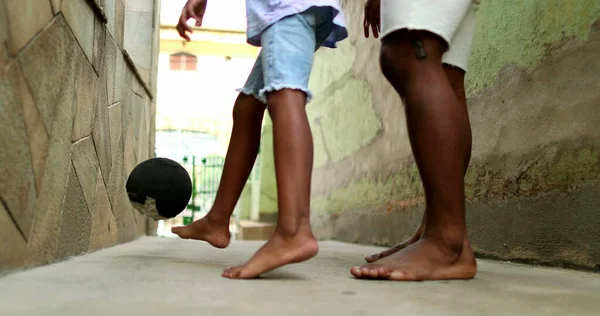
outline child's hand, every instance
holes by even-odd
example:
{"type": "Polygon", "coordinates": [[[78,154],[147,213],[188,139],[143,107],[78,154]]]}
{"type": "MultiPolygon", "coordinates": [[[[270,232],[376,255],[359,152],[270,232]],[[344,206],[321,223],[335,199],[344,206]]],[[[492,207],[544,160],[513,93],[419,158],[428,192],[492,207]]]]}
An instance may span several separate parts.
{"type": "Polygon", "coordinates": [[[374,37],[378,39],[380,28],[380,0],[366,0],[364,8],[365,12],[363,27],[364,25],[364,34],[365,38],[369,38],[369,28],[370,26],[374,37]]]}
{"type": "Polygon", "coordinates": [[[190,38],[186,32],[193,33],[192,28],[187,25],[187,21],[191,18],[196,20],[195,26],[201,26],[203,17],[206,9],[207,0],[188,0],[182,11],[178,24],[176,28],[180,36],[189,42],[190,38]]]}

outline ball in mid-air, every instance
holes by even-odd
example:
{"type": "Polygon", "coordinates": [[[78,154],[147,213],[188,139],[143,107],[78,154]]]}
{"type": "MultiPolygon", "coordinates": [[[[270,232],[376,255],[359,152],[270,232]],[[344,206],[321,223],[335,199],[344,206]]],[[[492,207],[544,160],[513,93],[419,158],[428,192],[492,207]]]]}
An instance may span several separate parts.
{"type": "Polygon", "coordinates": [[[129,176],[126,185],[128,196],[134,208],[144,215],[156,220],[162,219],[173,218],[183,211],[189,203],[192,192],[192,183],[189,175],[185,168],[175,161],[165,158],[152,158],[141,163],[135,167],[129,176]]]}

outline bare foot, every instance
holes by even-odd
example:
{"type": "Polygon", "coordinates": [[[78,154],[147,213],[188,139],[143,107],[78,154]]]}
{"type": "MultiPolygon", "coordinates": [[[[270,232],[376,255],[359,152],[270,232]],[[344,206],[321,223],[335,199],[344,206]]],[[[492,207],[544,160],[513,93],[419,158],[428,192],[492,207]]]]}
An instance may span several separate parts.
{"type": "Polygon", "coordinates": [[[461,250],[456,251],[442,245],[430,239],[423,238],[411,245],[401,250],[386,257],[360,267],[352,267],[351,274],[358,278],[364,278],[383,279],[403,281],[439,280],[458,279],[470,279],[474,277],[477,269],[475,258],[468,239],[465,236],[461,250]]]}
{"type": "Polygon", "coordinates": [[[408,239],[385,250],[381,252],[365,256],[365,262],[371,263],[388,256],[397,252],[415,243],[420,239],[422,235],[423,229],[420,227],[411,238],[408,239]]]}
{"type": "Polygon", "coordinates": [[[299,234],[293,237],[283,237],[276,233],[250,258],[250,260],[242,265],[226,269],[222,274],[223,277],[235,279],[246,279],[257,278],[262,274],[284,265],[294,263],[305,261],[315,256],[318,251],[318,244],[312,233],[301,235],[299,234]]]}
{"type": "Polygon", "coordinates": [[[172,233],[176,234],[183,239],[192,239],[205,241],[217,248],[224,248],[228,246],[230,241],[230,235],[228,222],[226,225],[212,221],[205,217],[185,226],[175,227],[172,228],[172,233]]]}

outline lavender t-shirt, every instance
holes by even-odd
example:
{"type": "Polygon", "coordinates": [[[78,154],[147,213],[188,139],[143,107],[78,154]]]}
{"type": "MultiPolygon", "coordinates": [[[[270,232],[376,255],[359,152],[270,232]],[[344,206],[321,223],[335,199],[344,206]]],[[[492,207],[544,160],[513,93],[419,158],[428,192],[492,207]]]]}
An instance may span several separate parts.
{"type": "Polygon", "coordinates": [[[247,22],[247,40],[249,44],[256,46],[261,46],[261,33],[272,24],[287,16],[304,12],[312,7],[332,7],[334,28],[328,38],[323,42],[322,46],[334,48],[337,42],[345,39],[348,35],[345,25],[344,17],[338,0],[246,0],[247,22]]]}

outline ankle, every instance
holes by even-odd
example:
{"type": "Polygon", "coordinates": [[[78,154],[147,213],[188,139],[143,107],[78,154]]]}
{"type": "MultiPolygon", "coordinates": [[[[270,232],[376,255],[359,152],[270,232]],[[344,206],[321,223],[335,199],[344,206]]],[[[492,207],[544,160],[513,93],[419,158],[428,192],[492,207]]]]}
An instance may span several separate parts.
{"type": "Polygon", "coordinates": [[[459,254],[462,250],[465,233],[466,229],[462,228],[453,229],[447,228],[442,230],[428,229],[425,230],[422,237],[423,238],[434,242],[445,249],[459,254]]]}
{"type": "Polygon", "coordinates": [[[230,218],[228,217],[222,217],[224,216],[218,214],[218,212],[211,210],[205,217],[209,225],[222,226],[229,226],[229,222],[230,218]]]}
{"type": "Polygon", "coordinates": [[[278,225],[275,230],[274,236],[278,237],[282,239],[293,239],[300,238],[315,239],[310,226],[306,227],[302,226],[293,228],[285,227],[282,225],[278,225]]]}

